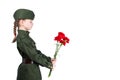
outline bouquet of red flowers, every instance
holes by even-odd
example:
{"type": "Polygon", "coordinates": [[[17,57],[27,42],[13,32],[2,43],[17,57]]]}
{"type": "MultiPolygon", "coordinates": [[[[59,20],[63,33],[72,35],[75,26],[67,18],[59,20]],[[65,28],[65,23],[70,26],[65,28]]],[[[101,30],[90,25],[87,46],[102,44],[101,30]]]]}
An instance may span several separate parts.
{"type": "MultiPolygon", "coordinates": [[[[57,40],[55,53],[54,55],[54,59],[56,59],[56,57],[62,45],[64,45],[65,47],[66,43],[69,43],[69,38],[65,36],[66,35],[62,32],[58,32],[58,34],[54,39],[56,42],[57,40]]],[[[48,77],[50,77],[52,70],[50,70],[48,77]]]]}

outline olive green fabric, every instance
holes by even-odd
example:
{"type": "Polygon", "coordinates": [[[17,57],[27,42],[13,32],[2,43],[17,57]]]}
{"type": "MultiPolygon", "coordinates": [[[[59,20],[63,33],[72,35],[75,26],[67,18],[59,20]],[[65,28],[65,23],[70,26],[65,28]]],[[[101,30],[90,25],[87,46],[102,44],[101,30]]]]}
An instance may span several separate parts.
{"type": "Polygon", "coordinates": [[[39,66],[40,65],[49,69],[51,69],[53,65],[52,66],[51,58],[43,54],[42,54],[40,50],[37,50],[35,43],[31,37],[29,36],[29,32],[27,31],[22,30],[18,30],[17,43],[17,48],[19,52],[23,59],[24,58],[28,58],[32,60],[33,62],[34,60],[34,64],[29,64],[21,63],[19,66],[17,76],[17,80],[42,80],[41,74],[39,66]]]}
{"type": "Polygon", "coordinates": [[[35,16],[34,12],[30,10],[26,9],[19,9],[17,10],[16,10],[13,16],[15,20],[22,19],[32,19],[33,20],[35,16]]]}

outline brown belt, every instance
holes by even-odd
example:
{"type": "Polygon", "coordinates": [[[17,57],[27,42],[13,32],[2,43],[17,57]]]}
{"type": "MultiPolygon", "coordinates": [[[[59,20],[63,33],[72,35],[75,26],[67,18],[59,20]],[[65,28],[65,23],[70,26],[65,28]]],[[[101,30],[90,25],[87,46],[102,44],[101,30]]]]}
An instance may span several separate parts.
{"type": "Polygon", "coordinates": [[[33,64],[34,63],[31,59],[25,58],[23,58],[22,62],[26,64],[33,64]]]}

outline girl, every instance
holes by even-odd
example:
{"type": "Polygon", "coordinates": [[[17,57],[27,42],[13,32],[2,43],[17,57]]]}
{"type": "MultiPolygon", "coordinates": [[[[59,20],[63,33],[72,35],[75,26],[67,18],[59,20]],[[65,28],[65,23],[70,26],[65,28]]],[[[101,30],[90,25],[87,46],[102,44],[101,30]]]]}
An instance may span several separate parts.
{"type": "Polygon", "coordinates": [[[40,50],[37,50],[34,40],[29,36],[29,29],[30,31],[33,25],[33,22],[32,22],[35,16],[33,11],[26,9],[19,9],[17,10],[16,10],[13,16],[15,20],[14,25],[14,36],[15,36],[13,40],[13,44],[16,40],[17,44],[17,48],[22,58],[22,63],[19,65],[18,70],[17,76],[17,80],[42,80],[41,73],[39,67],[39,65],[43,66],[50,69],[53,69],[53,66],[55,62],[55,60],[43,54],[42,53],[40,50]],[[16,35],[16,28],[18,28],[18,35],[16,35]]]}

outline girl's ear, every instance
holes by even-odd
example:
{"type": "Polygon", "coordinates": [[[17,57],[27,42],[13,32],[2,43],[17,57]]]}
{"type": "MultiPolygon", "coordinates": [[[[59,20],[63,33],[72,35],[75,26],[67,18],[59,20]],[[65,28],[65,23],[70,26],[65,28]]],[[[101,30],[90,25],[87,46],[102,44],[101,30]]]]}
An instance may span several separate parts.
{"type": "Polygon", "coordinates": [[[22,26],[24,22],[25,21],[21,19],[20,21],[19,19],[19,25],[22,26]]]}

